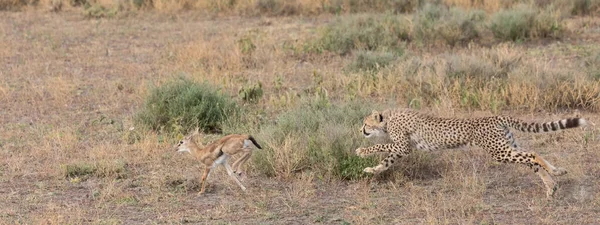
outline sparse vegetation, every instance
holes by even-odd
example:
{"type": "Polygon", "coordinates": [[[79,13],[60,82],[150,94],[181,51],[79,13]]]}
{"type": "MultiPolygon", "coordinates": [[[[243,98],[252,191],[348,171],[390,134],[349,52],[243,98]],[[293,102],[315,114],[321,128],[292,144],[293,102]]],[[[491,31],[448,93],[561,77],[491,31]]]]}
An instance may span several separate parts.
{"type": "Polygon", "coordinates": [[[572,6],[571,13],[574,15],[589,15],[600,12],[600,1],[598,0],[575,0],[573,1],[572,2],[572,6]]]}
{"type": "Polygon", "coordinates": [[[401,51],[403,45],[402,42],[408,40],[410,28],[407,21],[400,17],[389,15],[383,16],[354,16],[350,18],[339,19],[326,27],[318,42],[313,44],[317,46],[312,48],[317,49],[322,49],[344,55],[353,50],[376,50],[401,51]]]}
{"type": "Polygon", "coordinates": [[[93,163],[83,162],[68,164],[62,166],[63,170],[64,177],[69,179],[73,179],[84,180],[91,176],[95,176],[100,178],[107,177],[111,177],[116,179],[120,179],[125,178],[126,174],[126,164],[121,161],[116,161],[112,162],[97,162],[93,163]]]}
{"type": "Polygon", "coordinates": [[[482,1],[458,0],[234,0],[197,1],[193,0],[70,0],[0,1],[0,61],[6,66],[0,72],[0,159],[0,206],[0,223],[67,224],[106,223],[221,223],[244,224],[280,223],[417,224],[595,224],[598,213],[600,142],[598,128],[591,125],[578,131],[539,136],[513,132],[523,149],[534,151],[570,172],[557,180],[560,187],[550,205],[539,191],[540,183],[528,168],[494,163],[482,149],[471,147],[435,152],[414,152],[398,161],[392,170],[372,177],[361,172],[364,167],[376,165],[382,157],[358,158],[353,150],[373,143],[360,135],[361,118],[371,111],[392,107],[409,107],[439,116],[465,118],[503,114],[539,122],[580,115],[596,125],[600,108],[599,23],[597,1],[523,0],[482,1]],[[202,167],[188,154],[175,153],[173,144],[196,125],[204,130],[203,143],[208,143],[230,133],[251,133],[265,149],[255,151],[242,176],[249,192],[239,193],[231,179],[218,179],[225,171],[217,168],[211,176],[206,195],[197,196],[202,167]]]}
{"type": "Polygon", "coordinates": [[[396,54],[388,52],[363,51],[362,51],[358,51],[353,62],[346,67],[351,71],[355,72],[359,71],[372,72],[378,72],[382,68],[384,68],[391,64],[395,60],[399,57],[396,54]]]}
{"type": "Polygon", "coordinates": [[[477,10],[471,11],[466,11],[460,8],[451,8],[449,9],[445,6],[438,4],[426,4],[423,8],[419,9],[414,15],[413,21],[414,27],[414,36],[417,41],[434,43],[437,41],[443,41],[445,44],[454,45],[460,42],[468,42],[479,37],[481,26],[482,28],[485,17],[485,12],[477,10]]]}

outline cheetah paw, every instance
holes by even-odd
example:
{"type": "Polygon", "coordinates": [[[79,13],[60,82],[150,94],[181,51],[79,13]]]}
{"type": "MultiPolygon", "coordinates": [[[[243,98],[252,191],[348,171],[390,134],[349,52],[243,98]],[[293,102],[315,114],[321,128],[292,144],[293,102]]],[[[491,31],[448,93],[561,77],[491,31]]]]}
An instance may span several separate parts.
{"type": "Polygon", "coordinates": [[[366,149],[364,148],[359,148],[355,150],[356,155],[358,155],[360,157],[365,157],[369,154],[366,153],[366,149]]]}
{"type": "Polygon", "coordinates": [[[566,174],[567,172],[567,170],[563,168],[557,168],[553,170],[552,173],[553,176],[561,176],[566,174]]]}
{"type": "Polygon", "coordinates": [[[559,186],[557,185],[559,184],[554,183],[548,186],[547,187],[547,193],[546,191],[547,198],[552,198],[557,190],[559,186]]]}
{"type": "Polygon", "coordinates": [[[233,174],[235,174],[238,178],[242,178],[243,176],[243,172],[241,171],[235,171],[234,169],[233,174]]]}
{"type": "Polygon", "coordinates": [[[382,165],[379,165],[375,167],[368,167],[363,170],[363,172],[368,173],[377,174],[383,171],[384,170],[382,165]]]}
{"type": "Polygon", "coordinates": [[[375,173],[375,172],[374,168],[370,167],[368,167],[364,169],[363,172],[368,173],[375,173]]]}

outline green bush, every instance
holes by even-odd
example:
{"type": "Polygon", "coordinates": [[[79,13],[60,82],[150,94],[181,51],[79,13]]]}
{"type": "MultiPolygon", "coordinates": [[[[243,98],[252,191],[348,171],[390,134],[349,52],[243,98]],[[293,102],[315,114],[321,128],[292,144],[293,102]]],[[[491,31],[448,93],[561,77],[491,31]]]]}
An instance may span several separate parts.
{"type": "Polygon", "coordinates": [[[383,16],[371,15],[361,15],[348,17],[343,19],[339,19],[327,26],[318,41],[313,45],[317,45],[316,49],[321,49],[337,53],[342,55],[346,54],[355,49],[362,50],[400,50],[403,45],[402,42],[409,39],[410,25],[402,17],[387,14],[383,16]]]}
{"type": "Polygon", "coordinates": [[[491,18],[491,23],[490,27],[495,37],[501,40],[506,40],[515,41],[524,39],[529,37],[531,30],[533,26],[536,13],[534,9],[522,5],[514,9],[504,9],[495,14],[491,18]]]}
{"type": "Polygon", "coordinates": [[[512,9],[502,10],[492,16],[490,24],[490,28],[496,38],[505,41],[519,41],[536,37],[558,37],[562,31],[562,18],[559,12],[551,7],[542,10],[525,5],[518,5],[512,9]]]}
{"type": "Polygon", "coordinates": [[[212,85],[205,83],[200,84],[186,79],[179,79],[153,89],[143,105],[142,109],[135,117],[137,123],[158,131],[184,133],[197,127],[206,132],[217,132],[221,130],[222,123],[230,117],[236,115],[237,109],[234,101],[230,98],[220,93],[219,90],[212,85]]]}
{"type": "Polygon", "coordinates": [[[377,72],[379,69],[387,67],[390,64],[397,59],[397,55],[393,53],[387,52],[362,51],[361,51],[358,51],[355,58],[351,64],[347,66],[347,69],[354,72],[358,71],[377,72]]]}
{"type": "Polygon", "coordinates": [[[467,42],[475,39],[479,37],[480,30],[486,15],[484,11],[478,10],[470,11],[468,12],[460,8],[453,8],[449,9],[445,6],[437,4],[425,4],[422,8],[417,11],[413,17],[414,31],[415,38],[423,42],[429,42],[442,41],[450,45],[454,45],[460,42],[467,42]]]}
{"type": "Polygon", "coordinates": [[[369,113],[371,109],[363,107],[357,104],[340,106],[329,105],[326,101],[317,101],[312,103],[307,103],[297,108],[281,114],[274,123],[263,126],[258,136],[263,143],[269,143],[265,149],[255,152],[259,155],[253,158],[255,168],[262,173],[273,176],[286,176],[282,173],[292,174],[302,171],[311,171],[320,177],[346,179],[357,179],[367,175],[361,171],[366,167],[376,165],[378,161],[374,158],[361,158],[355,155],[354,151],[366,139],[358,133],[363,117],[369,113]]]}
{"type": "Polygon", "coordinates": [[[241,87],[239,91],[238,92],[239,97],[245,102],[254,103],[258,103],[258,101],[262,98],[263,94],[263,92],[262,83],[258,82],[258,83],[248,87],[241,87]]]}

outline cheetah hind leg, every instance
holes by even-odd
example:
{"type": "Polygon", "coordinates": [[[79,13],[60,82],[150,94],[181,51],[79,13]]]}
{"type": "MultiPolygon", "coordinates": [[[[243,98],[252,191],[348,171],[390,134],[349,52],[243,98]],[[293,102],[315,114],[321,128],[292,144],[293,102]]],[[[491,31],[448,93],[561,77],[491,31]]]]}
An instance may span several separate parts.
{"type": "Polygon", "coordinates": [[[542,159],[540,160],[544,163],[541,165],[545,165],[551,175],[556,176],[561,176],[566,174],[567,172],[567,170],[561,167],[556,167],[551,164],[547,161],[538,155],[536,154],[538,159],[542,159]]]}
{"type": "Polygon", "coordinates": [[[546,188],[546,194],[548,198],[554,197],[553,196],[558,187],[557,183],[552,179],[551,175],[560,176],[565,174],[568,172],[562,168],[558,168],[554,166],[544,159],[538,154],[534,152],[514,151],[515,150],[508,152],[507,156],[509,157],[507,161],[511,162],[515,162],[522,163],[527,165],[534,170],[535,173],[539,175],[543,182],[546,188]]]}
{"type": "Polygon", "coordinates": [[[547,171],[541,168],[538,168],[536,173],[539,175],[543,182],[546,189],[546,194],[547,198],[552,198],[554,194],[558,188],[558,184],[555,182],[547,171]]]}

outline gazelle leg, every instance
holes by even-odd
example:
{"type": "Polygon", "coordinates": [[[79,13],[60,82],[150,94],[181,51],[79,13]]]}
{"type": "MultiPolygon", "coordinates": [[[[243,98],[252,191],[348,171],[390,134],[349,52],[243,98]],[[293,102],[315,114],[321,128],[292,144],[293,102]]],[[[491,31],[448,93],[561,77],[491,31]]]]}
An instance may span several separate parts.
{"type": "Polygon", "coordinates": [[[212,167],[206,167],[204,171],[203,175],[201,179],[201,189],[199,193],[200,194],[204,193],[205,189],[206,180],[208,177],[211,171],[211,169],[214,167],[210,166],[212,167]]]}
{"type": "Polygon", "coordinates": [[[232,167],[235,174],[239,176],[242,176],[242,172],[241,167],[247,160],[251,158],[252,152],[245,152],[243,156],[233,163],[232,167]]]}
{"type": "Polygon", "coordinates": [[[232,177],[241,188],[241,189],[245,191],[246,189],[241,183],[237,177],[238,176],[234,175],[232,168],[225,162],[224,161],[223,165],[226,169],[229,176],[232,177]]]}

